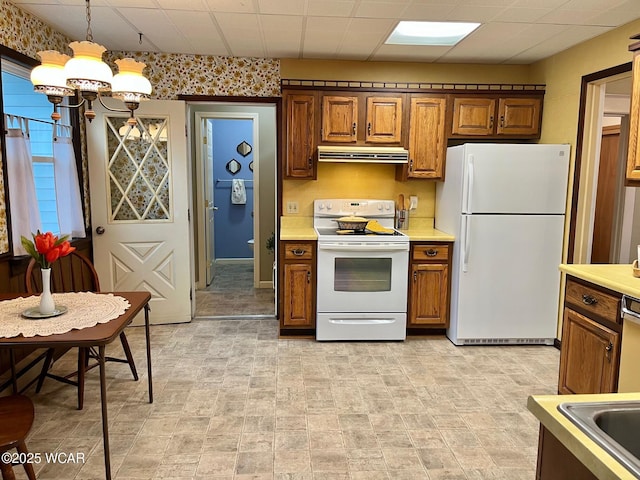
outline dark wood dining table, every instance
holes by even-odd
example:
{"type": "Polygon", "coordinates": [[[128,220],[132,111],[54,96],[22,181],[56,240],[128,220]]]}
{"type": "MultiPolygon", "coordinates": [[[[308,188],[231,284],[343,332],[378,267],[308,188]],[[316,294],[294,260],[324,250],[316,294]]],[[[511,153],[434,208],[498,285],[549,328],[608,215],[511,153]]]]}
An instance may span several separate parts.
{"type": "MultiPolygon", "coordinates": [[[[106,479],[111,480],[111,472],[108,425],[107,396],[105,366],[105,355],[106,345],[118,338],[120,334],[132,321],[138,313],[144,309],[149,399],[149,403],[153,403],[152,373],[149,320],[149,303],[151,296],[149,292],[142,291],[134,292],[100,292],[108,293],[125,298],[130,305],[123,314],[112,320],[79,330],[74,329],[65,333],[42,336],[25,337],[21,335],[16,337],[0,337],[0,348],[10,350],[11,362],[14,366],[13,349],[21,347],[54,348],[92,347],[97,348],[100,377],[100,390],[102,414],[103,444],[106,479]]],[[[0,294],[0,301],[29,296],[28,294],[0,294]]],[[[13,391],[17,394],[17,382],[15,368],[12,368],[13,391]]]]}

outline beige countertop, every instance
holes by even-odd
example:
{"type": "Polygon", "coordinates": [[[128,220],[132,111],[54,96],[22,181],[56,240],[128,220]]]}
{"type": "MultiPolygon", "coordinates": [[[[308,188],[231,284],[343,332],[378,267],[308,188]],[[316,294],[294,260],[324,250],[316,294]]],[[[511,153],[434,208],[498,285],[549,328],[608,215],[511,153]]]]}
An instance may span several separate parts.
{"type": "MultiPolygon", "coordinates": [[[[317,236],[313,226],[313,217],[282,216],[281,219],[280,240],[317,240],[317,236]]],[[[411,241],[434,241],[453,242],[456,238],[452,235],[433,228],[433,218],[411,218],[409,228],[402,232],[408,235],[411,241]]]]}
{"type": "Polygon", "coordinates": [[[559,268],[562,272],[584,280],[633,297],[640,298],[640,278],[633,277],[633,267],[629,264],[561,264],[559,268]]]}
{"type": "Polygon", "coordinates": [[[632,401],[640,401],[640,393],[633,393],[602,394],[580,395],[555,395],[533,396],[529,397],[527,407],[547,430],[548,430],[570,451],[600,480],[632,480],[636,478],[623,466],[603,449],[594,442],[558,410],[557,406],[564,402],[632,401]]]}

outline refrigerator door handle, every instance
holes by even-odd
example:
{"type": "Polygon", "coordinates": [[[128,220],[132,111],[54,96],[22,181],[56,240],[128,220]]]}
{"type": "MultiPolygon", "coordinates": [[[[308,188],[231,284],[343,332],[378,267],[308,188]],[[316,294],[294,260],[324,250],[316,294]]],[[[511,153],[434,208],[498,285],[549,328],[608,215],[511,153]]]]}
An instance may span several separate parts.
{"type": "Polygon", "coordinates": [[[474,183],[474,155],[470,154],[468,157],[467,180],[466,205],[465,213],[471,213],[472,205],[472,198],[474,183]]]}
{"type": "Polygon", "coordinates": [[[462,270],[465,274],[468,270],[468,262],[470,250],[470,224],[471,220],[469,215],[463,215],[463,234],[462,238],[464,239],[463,248],[462,270]]]}

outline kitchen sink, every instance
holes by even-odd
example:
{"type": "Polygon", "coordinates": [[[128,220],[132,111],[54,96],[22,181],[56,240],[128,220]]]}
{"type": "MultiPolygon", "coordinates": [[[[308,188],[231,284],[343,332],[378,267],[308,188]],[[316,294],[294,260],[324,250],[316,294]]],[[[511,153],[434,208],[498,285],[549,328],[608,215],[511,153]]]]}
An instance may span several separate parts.
{"type": "Polygon", "coordinates": [[[608,402],[566,402],[559,405],[558,410],[562,413],[590,438],[610,454],[629,470],[635,477],[640,479],[640,401],[610,401],[608,402]]]}

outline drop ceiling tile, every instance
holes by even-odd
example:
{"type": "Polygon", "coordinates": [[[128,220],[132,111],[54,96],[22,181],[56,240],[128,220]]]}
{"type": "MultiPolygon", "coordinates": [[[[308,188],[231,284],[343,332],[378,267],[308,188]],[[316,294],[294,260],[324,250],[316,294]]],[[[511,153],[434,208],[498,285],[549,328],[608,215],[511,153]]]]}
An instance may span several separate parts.
{"type": "MultiPolygon", "coordinates": [[[[186,40],[165,14],[163,10],[154,10],[135,8],[117,8],[117,12],[131,24],[135,30],[133,32],[137,42],[137,32],[142,32],[145,37],[163,52],[176,53],[190,53],[191,47],[186,40]]],[[[122,35],[122,31],[114,30],[113,35],[117,37],[122,35]]]]}
{"type": "Polygon", "coordinates": [[[350,21],[345,18],[319,17],[308,17],[303,42],[303,58],[319,58],[320,54],[324,59],[328,56],[334,56],[342,42],[345,33],[348,27],[350,21]],[[323,50],[326,54],[322,54],[323,50]]]}
{"type": "Polygon", "coordinates": [[[236,56],[266,56],[266,53],[260,28],[258,16],[254,14],[230,13],[216,13],[215,17],[228,44],[232,46],[230,54],[236,56]],[[250,55],[245,52],[252,51],[250,55]]]}
{"type": "Polygon", "coordinates": [[[375,18],[392,18],[397,19],[402,18],[403,6],[396,3],[386,1],[384,2],[373,2],[361,3],[356,10],[354,17],[375,18]]]}
{"type": "Polygon", "coordinates": [[[451,46],[420,46],[398,45],[381,45],[372,56],[370,60],[381,61],[406,61],[433,62],[450,50],[451,46]]]}
{"type": "Polygon", "coordinates": [[[607,31],[607,27],[589,26],[569,26],[559,33],[549,38],[542,40],[536,45],[509,60],[509,64],[513,60],[521,60],[530,61],[534,59],[545,58],[565,50],[571,46],[590,39],[607,31]]]}
{"type": "Polygon", "coordinates": [[[426,21],[445,21],[450,19],[449,13],[456,7],[453,5],[434,5],[412,4],[407,7],[402,13],[401,19],[405,20],[426,21]]]}
{"type": "MultiPolygon", "coordinates": [[[[114,8],[124,7],[135,8],[157,8],[158,4],[153,0],[134,0],[130,1],[126,0],[109,0],[109,5],[114,8]]],[[[92,5],[92,12],[93,10],[93,3],[92,5]]]]}
{"type": "Polygon", "coordinates": [[[563,8],[554,10],[537,20],[540,23],[558,24],[569,25],[579,25],[598,13],[597,11],[591,10],[568,10],[563,8]]]}
{"type": "Polygon", "coordinates": [[[355,0],[309,0],[307,10],[307,14],[310,16],[350,16],[355,4],[355,0]]]}
{"type": "Polygon", "coordinates": [[[610,26],[614,27],[629,22],[630,18],[636,18],[640,16],[640,1],[636,0],[628,0],[610,9],[610,10],[598,13],[587,20],[592,24],[597,25],[610,26]]]}
{"type": "Polygon", "coordinates": [[[267,15],[263,15],[260,19],[265,44],[268,57],[274,57],[283,56],[290,57],[297,57],[302,37],[303,16],[267,15]]]}
{"type": "Polygon", "coordinates": [[[229,55],[229,52],[221,36],[215,23],[209,14],[193,11],[180,11],[173,10],[167,11],[167,15],[191,46],[190,51],[196,51],[203,54],[212,55],[229,55]]]}
{"type": "Polygon", "coordinates": [[[201,12],[204,11],[209,11],[208,6],[204,0],[182,0],[178,1],[174,0],[156,0],[160,7],[166,10],[172,10],[195,11],[201,12]]]}
{"type": "Polygon", "coordinates": [[[240,13],[255,13],[256,11],[253,0],[205,0],[209,10],[213,12],[240,13]]]}
{"type": "Polygon", "coordinates": [[[258,0],[259,10],[261,14],[301,15],[305,13],[305,0],[258,0]]]}
{"type": "Polygon", "coordinates": [[[550,9],[529,7],[512,7],[504,10],[493,18],[493,21],[500,22],[514,22],[525,23],[536,22],[545,15],[549,14],[551,10],[550,9]]]}
{"type": "MultiPolygon", "coordinates": [[[[566,0],[536,0],[534,5],[538,8],[545,8],[554,9],[560,7],[568,1],[566,0]]],[[[531,7],[532,0],[517,0],[510,6],[515,7],[531,7]]]]}
{"type": "Polygon", "coordinates": [[[505,8],[501,6],[481,6],[456,6],[449,14],[448,21],[477,22],[483,23],[489,21],[504,11],[505,8]]]}
{"type": "Polygon", "coordinates": [[[513,0],[459,0],[458,7],[504,7],[510,6],[513,2],[513,0]]]}

